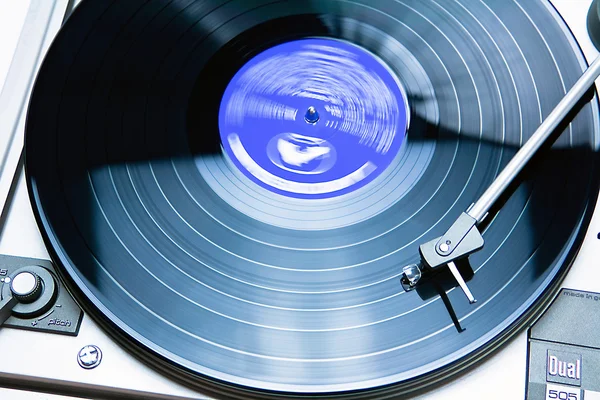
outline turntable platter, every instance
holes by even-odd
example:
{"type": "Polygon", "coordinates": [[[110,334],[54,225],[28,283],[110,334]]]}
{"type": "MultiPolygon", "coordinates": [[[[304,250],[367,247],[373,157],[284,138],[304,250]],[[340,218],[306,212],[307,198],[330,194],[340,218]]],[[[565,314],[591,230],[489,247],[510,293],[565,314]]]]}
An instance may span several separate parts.
{"type": "Polygon", "coordinates": [[[473,276],[469,284],[479,303],[471,305],[442,277],[420,291],[405,293],[399,282],[402,266],[418,260],[418,244],[439,236],[481,194],[581,74],[586,65],[573,37],[550,4],[540,1],[290,1],[97,1],[83,2],[61,30],[42,65],[31,99],[26,131],[26,168],[29,190],[42,234],[63,277],[89,312],[128,347],[153,365],[200,385],[214,384],[217,391],[238,388],[296,394],[341,392],[364,397],[415,389],[460,370],[494,349],[535,316],[563,278],[579,246],[598,191],[595,162],[598,130],[597,102],[585,106],[557,140],[523,175],[501,208],[486,221],[485,248],[470,258],[473,276]]]}

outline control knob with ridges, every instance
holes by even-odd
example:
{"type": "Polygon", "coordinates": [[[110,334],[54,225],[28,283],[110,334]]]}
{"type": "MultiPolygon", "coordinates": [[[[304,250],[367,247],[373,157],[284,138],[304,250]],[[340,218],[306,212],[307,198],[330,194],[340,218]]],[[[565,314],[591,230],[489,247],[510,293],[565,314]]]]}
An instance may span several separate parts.
{"type": "Polygon", "coordinates": [[[27,271],[19,273],[12,279],[10,289],[13,296],[21,303],[27,304],[36,301],[42,293],[43,287],[41,279],[37,274],[27,271]]]}

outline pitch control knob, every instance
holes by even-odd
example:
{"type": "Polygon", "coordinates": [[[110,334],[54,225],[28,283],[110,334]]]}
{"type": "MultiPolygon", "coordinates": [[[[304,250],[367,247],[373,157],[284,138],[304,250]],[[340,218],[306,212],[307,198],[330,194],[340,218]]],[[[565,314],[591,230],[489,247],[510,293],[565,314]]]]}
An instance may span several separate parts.
{"type": "Polygon", "coordinates": [[[37,300],[42,293],[43,289],[41,278],[35,273],[27,271],[28,272],[20,272],[12,279],[10,288],[13,296],[21,303],[29,304],[37,300]]]}
{"type": "Polygon", "coordinates": [[[2,299],[12,298],[17,302],[12,308],[11,314],[16,317],[22,319],[31,319],[43,314],[51,308],[58,294],[57,285],[52,275],[47,269],[37,265],[31,265],[22,267],[12,273],[9,277],[5,278],[5,284],[1,286],[2,294],[2,299]]]}

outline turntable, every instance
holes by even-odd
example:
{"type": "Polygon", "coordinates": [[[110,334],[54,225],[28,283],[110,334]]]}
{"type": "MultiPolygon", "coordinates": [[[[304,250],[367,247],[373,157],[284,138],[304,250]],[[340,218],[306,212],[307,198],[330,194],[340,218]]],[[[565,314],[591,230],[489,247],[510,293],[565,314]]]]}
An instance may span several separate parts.
{"type": "Polygon", "coordinates": [[[188,399],[207,398],[255,398],[600,399],[600,273],[597,268],[600,218],[597,211],[600,114],[592,85],[600,70],[587,22],[595,39],[595,5],[586,0],[266,1],[127,0],[34,1],[15,8],[24,25],[0,99],[3,155],[0,196],[5,203],[0,244],[0,383],[3,399],[34,392],[92,398],[188,399]]]}

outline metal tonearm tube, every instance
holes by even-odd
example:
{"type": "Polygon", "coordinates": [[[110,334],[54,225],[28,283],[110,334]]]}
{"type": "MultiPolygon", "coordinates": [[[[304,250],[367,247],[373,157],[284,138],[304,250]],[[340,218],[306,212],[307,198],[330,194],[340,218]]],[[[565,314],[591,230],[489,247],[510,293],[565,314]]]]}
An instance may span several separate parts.
{"type": "Polygon", "coordinates": [[[543,122],[528,141],[523,145],[511,160],[478,200],[462,213],[445,234],[438,238],[423,244],[419,247],[421,262],[404,267],[401,279],[402,286],[407,291],[414,290],[421,278],[424,270],[434,270],[447,265],[471,304],[477,302],[456,266],[455,261],[481,249],[484,245],[484,241],[478,227],[488,214],[489,210],[546,141],[588,91],[600,75],[600,57],[598,57],[579,79],[543,122]]]}

